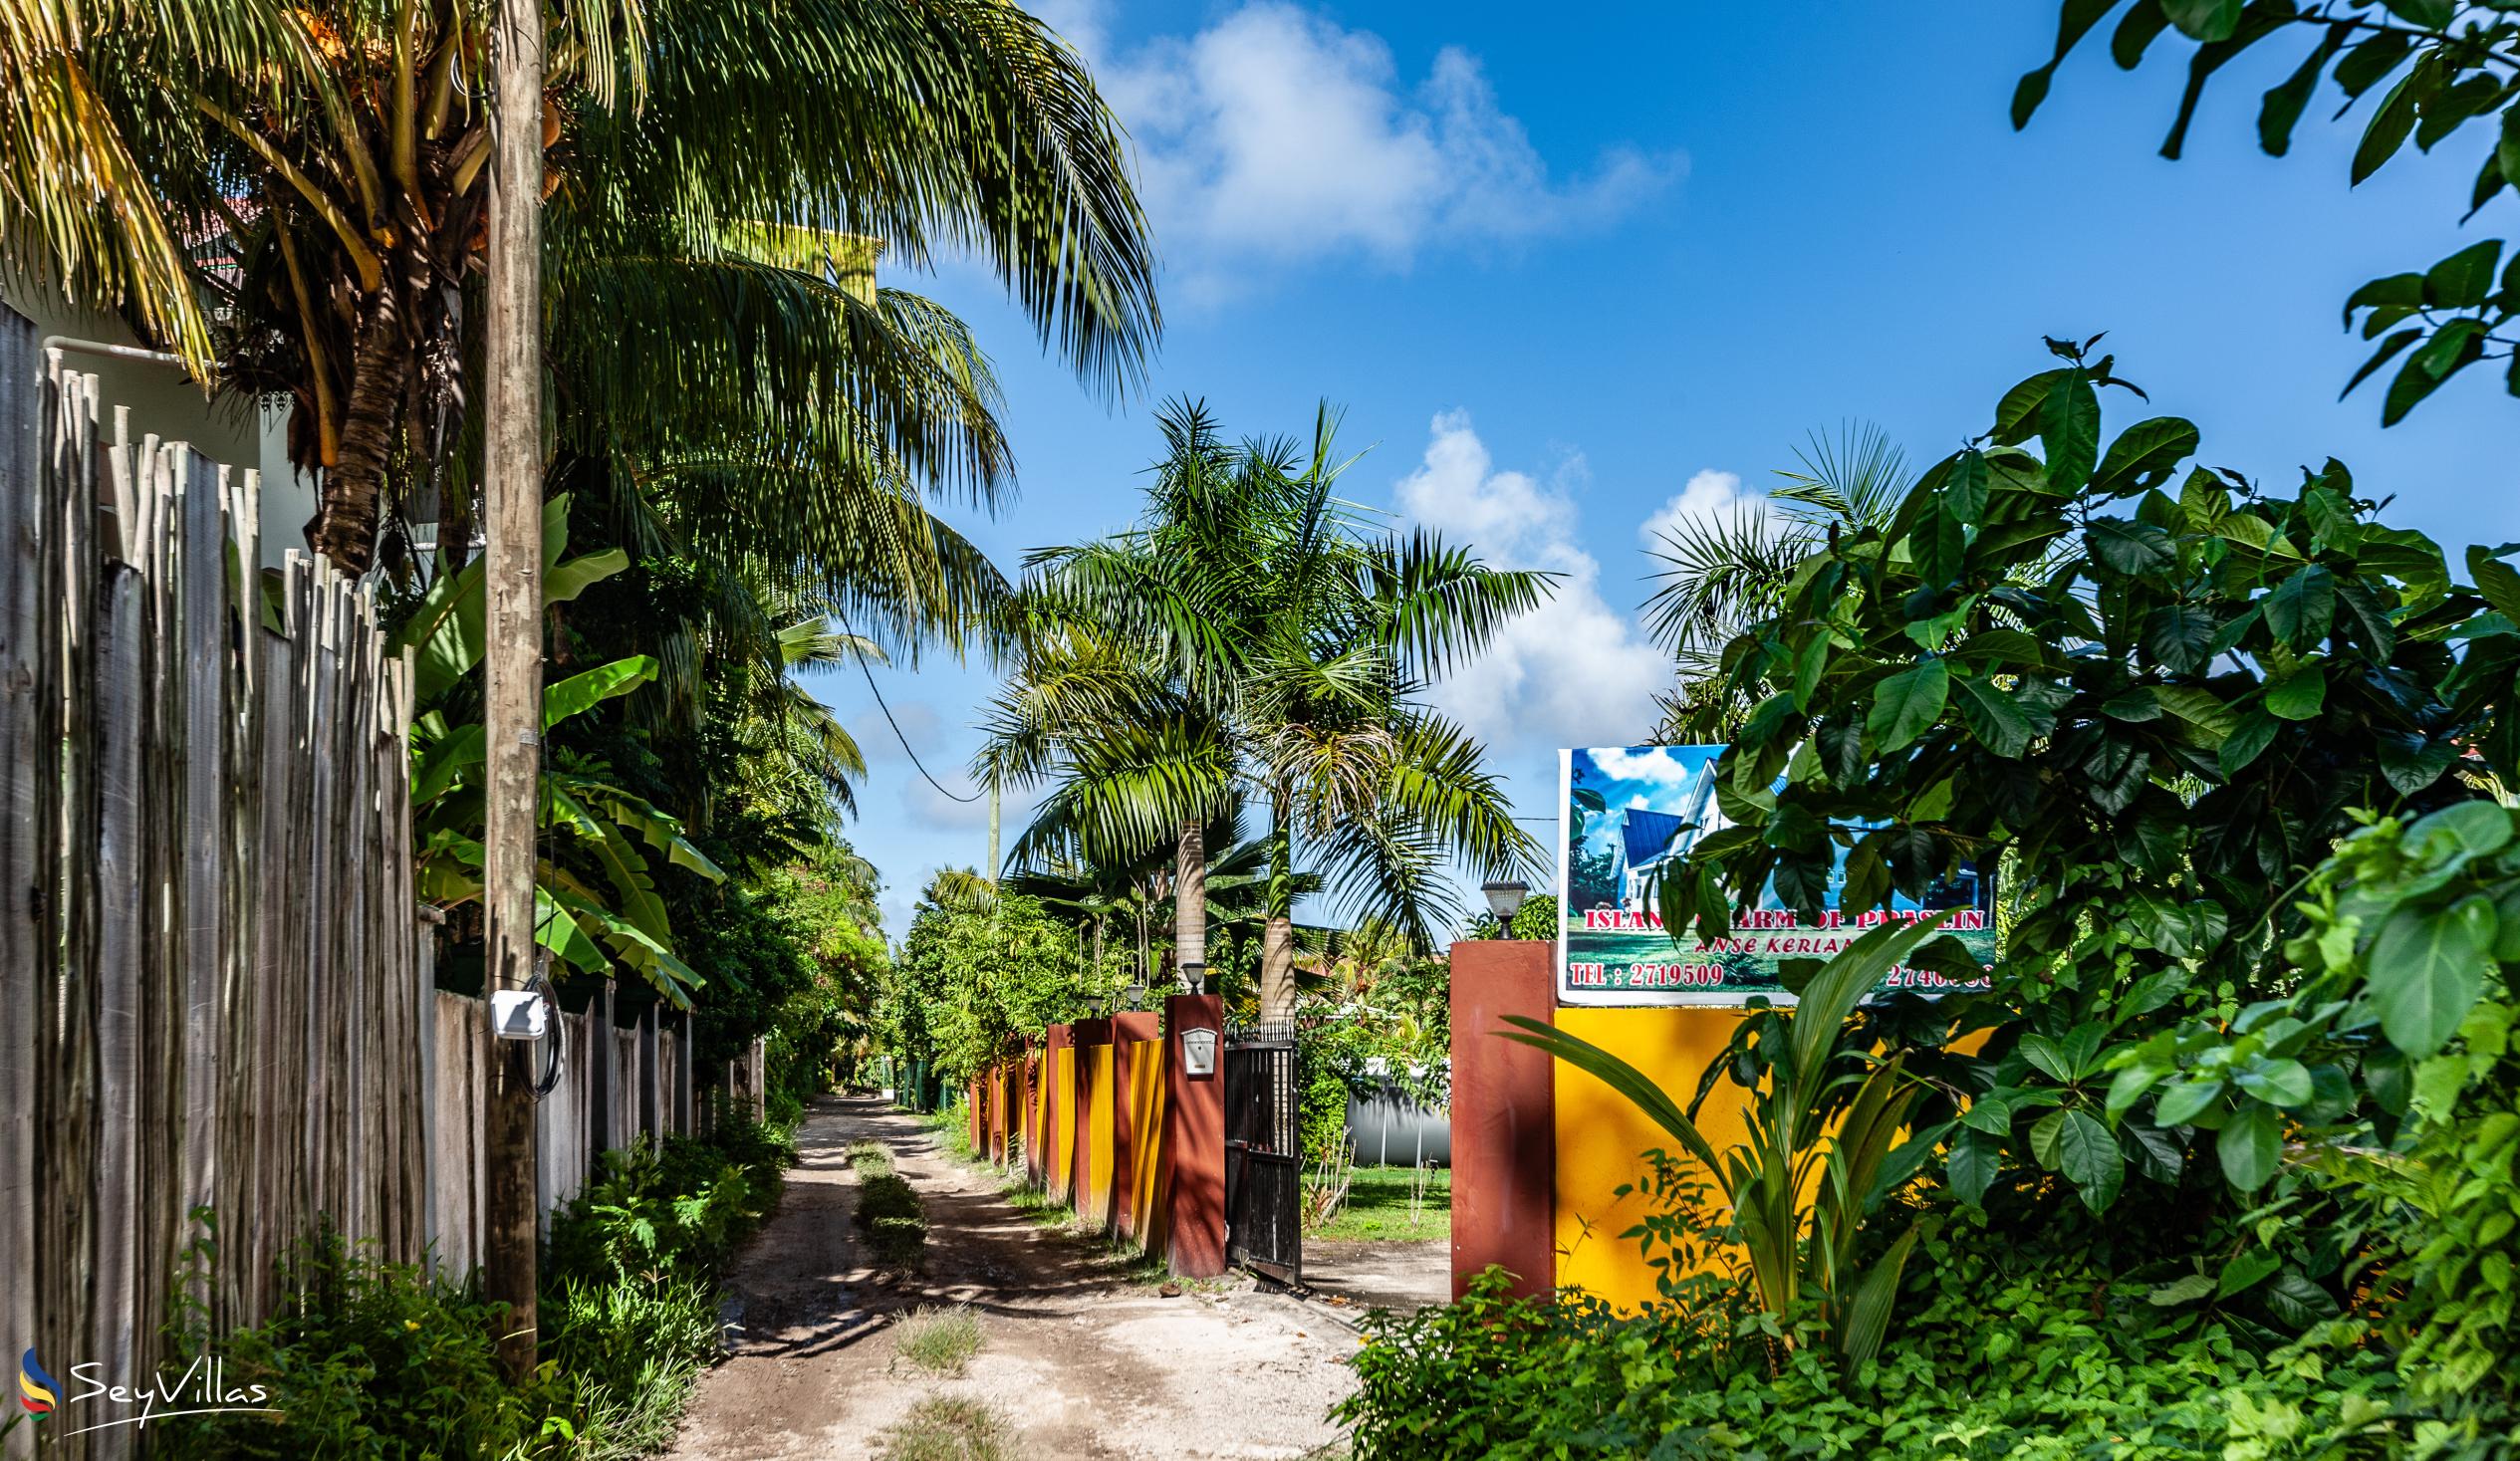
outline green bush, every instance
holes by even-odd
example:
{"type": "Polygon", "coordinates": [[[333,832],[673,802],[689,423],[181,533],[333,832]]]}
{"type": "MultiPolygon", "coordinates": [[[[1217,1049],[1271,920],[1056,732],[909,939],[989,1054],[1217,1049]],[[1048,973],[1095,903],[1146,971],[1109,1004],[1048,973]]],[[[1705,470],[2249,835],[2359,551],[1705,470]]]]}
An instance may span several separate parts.
{"type": "MultiPolygon", "coordinates": [[[[271,1321],[216,1344],[230,1389],[262,1385],[282,1416],[242,1413],[200,1416],[161,1428],[160,1454],[177,1458],[469,1457],[507,1455],[538,1437],[546,1417],[571,1414],[574,1397],[567,1383],[547,1372],[522,1392],[508,1385],[498,1367],[493,1342],[503,1312],[469,1287],[434,1279],[417,1267],[378,1262],[371,1249],[326,1231],[305,1243],[284,1265],[283,1288],[295,1296],[271,1321]]],[[[203,1353],[201,1336],[178,1337],[177,1353],[203,1353]]]]}
{"type": "Polygon", "coordinates": [[[714,1275],[740,1241],[776,1201],[783,1168],[794,1161],[793,1141],[787,1131],[733,1115],[707,1138],[669,1137],[659,1146],[642,1145],[606,1152],[604,1171],[552,1222],[549,1267],[555,1273],[618,1280],[675,1270],[714,1275]]]}
{"type": "Polygon", "coordinates": [[[598,1433],[634,1455],[669,1440],[697,1372],[718,1353],[720,1336],[718,1296],[713,1276],[669,1271],[660,1275],[600,1281],[565,1277],[543,1307],[544,1357],[581,1388],[598,1433]]]}
{"type": "MultiPolygon", "coordinates": [[[[669,1441],[699,1370],[718,1350],[718,1274],[779,1188],[779,1169],[794,1158],[787,1132],[737,1119],[705,1139],[681,1138],[609,1155],[606,1172],[553,1220],[540,1305],[542,1366],[522,1389],[507,1383],[494,1352],[504,1314],[470,1286],[432,1277],[419,1267],[378,1262],[372,1250],[323,1234],[294,1254],[281,1277],[293,1300],[266,1324],[209,1343],[195,1307],[179,1303],[172,1337],[178,1354],[211,1353],[224,1360],[231,1386],[264,1385],[284,1417],[231,1413],[165,1426],[161,1454],[184,1458],[623,1458],[649,1454],[669,1441]]],[[[215,1260],[206,1237],[195,1252],[215,1260]]]]}
{"type": "Polygon", "coordinates": [[[1741,1457],[2116,1458],[2121,1461],[2217,1456],[2229,1461],[2407,1454],[2408,1433],[2388,1424],[2394,1376],[2353,1325],[2325,1325],[2292,1345],[2264,1350],[2219,1316],[2156,1304],[2156,1286],[2118,1278],[2085,1256],[2044,1252],[1979,1232],[1928,1243],[1910,1277],[1910,1315],[1877,1361],[1846,1371],[1818,1343],[1794,1342],[1802,1316],[1757,1316],[1732,1285],[1708,1285],[1695,1301],[1622,1318],[1591,1298],[1515,1301],[1494,1269],[1460,1302],[1407,1315],[1369,1314],[1367,1342],[1354,1360],[1360,1387],[1334,1414],[1352,1427],[1358,1461],[1442,1458],[1741,1457]]]}

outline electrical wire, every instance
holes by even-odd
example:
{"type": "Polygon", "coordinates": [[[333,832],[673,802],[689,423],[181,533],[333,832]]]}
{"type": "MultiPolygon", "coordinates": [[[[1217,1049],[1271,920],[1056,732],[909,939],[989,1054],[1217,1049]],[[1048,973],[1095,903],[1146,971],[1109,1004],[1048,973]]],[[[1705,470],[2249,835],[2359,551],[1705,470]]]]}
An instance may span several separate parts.
{"type": "MultiPolygon", "coordinates": [[[[547,1071],[530,1089],[537,1102],[549,1096],[559,1082],[565,1062],[565,1017],[546,972],[550,954],[542,938],[563,911],[555,898],[537,925],[531,954],[532,969],[523,991],[540,998],[548,1010],[551,1046],[547,1071]]],[[[548,746],[538,733],[535,738],[536,815],[539,822],[545,789],[548,746]]],[[[539,898],[539,868],[554,856],[554,835],[549,828],[538,828],[535,887],[539,898]]]]}
{"type": "Polygon", "coordinates": [[[948,790],[929,773],[899,728],[873,675],[864,652],[853,644],[851,650],[852,656],[859,663],[868,685],[884,717],[912,765],[937,793],[955,802],[968,804],[980,800],[980,794],[960,795],[948,790]]]}

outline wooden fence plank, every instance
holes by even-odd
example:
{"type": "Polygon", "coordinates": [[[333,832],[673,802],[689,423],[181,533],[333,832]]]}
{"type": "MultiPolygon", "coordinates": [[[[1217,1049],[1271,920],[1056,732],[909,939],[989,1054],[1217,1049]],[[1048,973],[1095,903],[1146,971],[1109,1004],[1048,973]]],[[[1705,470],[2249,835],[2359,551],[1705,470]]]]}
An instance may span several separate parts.
{"type": "MultiPolygon", "coordinates": [[[[33,323],[0,308],[0,1274],[31,1275],[36,1261],[35,1094],[40,1053],[35,1014],[35,987],[42,964],[39,914],[51,848],[38,803],[45,760],[41,746],[37,675],[44,642],[40,636],[39,514],[41,362],[33,323]]],[[[35,1284],[19,1281],[0,1284],[0,1330],[31,1337],[36,1334],[35,1284]]],[[[33,1455],[31,1428],[21,1427],[0,1441],[0,1453],[15,1458],[33,1455]]]]}
{"type": "Polygon", "coordinates": [[[142,887],[141,755],[147,712],[140,699],[143,668],[142,587],[136,570],[118,563],[107,568],[101,589],[99,629],[92,661],[98,754],[96,862],[100,887],[123,891],[101,902],[96,954],[94,1024],[98,1077],[97,1118],[101,1134],[86,1206],[96,1216],[95,1282],[97,1322],[86,1358],[103,1363],[110,1374],[137,1373],[140,1332],[158,1308],[140,1286],[140,1227],[129,1221],[139,1202],[139,1138],[141,1110],[135,1084],[141,1065],[142,949],[148,936],[142,887]]]}
{"type": "MultiPolygon", "coordinates": [[[[219,507],[215,465],[186,447],[175,447],[178,490],[176,566],[184,672],[182,696],[181,912],[181,982],[183,1004],[181,1169],[184,1208],[216,1207],[218,1130],[222,1113],[220,1062],[225,1050],[226,924],[222,779],[225,771],[223,712],[226,704],[224,593],[225,533],[219,507]]],[[[215,1322],[227,1316],[214,1288],[203,1293],[215,1322]]]]}

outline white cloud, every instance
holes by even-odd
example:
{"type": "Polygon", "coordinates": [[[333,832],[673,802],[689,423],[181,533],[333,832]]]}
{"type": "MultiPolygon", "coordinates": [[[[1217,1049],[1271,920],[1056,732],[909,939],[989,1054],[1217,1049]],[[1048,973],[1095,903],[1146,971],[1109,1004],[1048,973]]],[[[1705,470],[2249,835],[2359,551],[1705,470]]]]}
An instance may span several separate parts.
{"type": "MultiPolygon", "coordinates": [[[[1673,790],[1684,788],[1695,774],[1695,767],[1683,764],[1676,756],[1657,750],[1632,751],[1624,749],[1602,749],[1593,751],[1592,762],[1604,775],[1614,780],[1641,782],[1673,790]]],[[[1630,803],[1631,808],[1646,806],[1646,799],[1639,793],[1630,803]]]]}
{"type": "Polygon", "coordinates": [[[1094,62],[1096,76],[1131,134],[1157,240],[1178,287],[1197,295],[1223,292],[1253,267],[1357,253],[1398,269],[1429,248],[1510,244],[1599,227],[1635,207],[1684,171],[1684,158],[1623,147],[1606,150],[1578,177],[1554,176],[1520,122],[1503,110],[1476,57],[1455,46],[1438,52],[1422,80],[1406,83],[1385,41],[1371,32],[1346,30],[1315,12],[1276,0],[1253,0],[1190,36],[1157,38],[1123,55],[1110,54],[1099,3],[1066,0],[1044,8],[1045,18],[1094,62]]]}
{"type": "Polygon", "coordinates": [[[933,747],[941,743],[944,720],[933,705],[922,699],[908,699],[888,702],[892,721],[898,724],[898,736],[881,708],[870,707],[849,721],[848,728],[871,766],[898,761],[906,763],[902,741],[922,747],[933,747]]]}
{"type": "Polygon", "coordinates": [[[1498,469],[1464,411],[1435,415],[1421,465],[1395,487],[1395,502],[1403,518],[1439,529],[1449,540],[1468,543],[1492,566],[1554,570],[1561,575],[1554,597],[1539,609],[1508,623],[1488,651],[1444,680],[1432,698],[1512,763],[1525,762],[1542,750],[1573,746],[1625,745],[1645,735],[1654,720],[1653,697],[1670,680],[1669,662],[1643,636],[1632,616],[1608,603],[1601,592],[1601,566],[1576,540],[1578,511],[1565,485],[1583,474],[1582,458],[1571,458],[1547,484],[1524,472],[1498,469]]]}
{"type": "Polygon", "coordinates": [[[1693,475],[1681,490],[1638,525],[1638,539],[1649,548],[1659,543],[1686,520],[1729,521],[1740,516],[1766,517],[1773,501],[1764,494],[1744,494],[1737,473],[1704,468],[1693,475]]]}

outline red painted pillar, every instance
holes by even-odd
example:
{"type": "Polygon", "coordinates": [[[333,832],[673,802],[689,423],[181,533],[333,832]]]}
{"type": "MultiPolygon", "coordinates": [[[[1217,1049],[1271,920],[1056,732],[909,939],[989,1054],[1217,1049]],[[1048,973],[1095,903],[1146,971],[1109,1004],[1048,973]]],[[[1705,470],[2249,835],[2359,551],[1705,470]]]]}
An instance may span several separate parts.
{"type": "Polygon", "coordinates": [[[1169,1199],[1168,1255],[1171,1272],[1182,1277],[1207,1278],[1225,1273],[1224,1145],[1221,997],[1213,995],[1177,995],[1166,998],[1164,1054],[1167,1094],[1166,1128],[1162,1144],[1169,1199]],[[1211,1039],[1212,1060],[1205,1074],[1190,1075],[1184,1059],[1184,1037],[1203,1030],[1211,1039]]]}
{"type": "Polygon", "coordinates": [[[1139,1146],[1147,1134],[1135,1130],[1135,1096],[1139,1062],[1160,1059],[1161,1017],[1153,1011],[1121,1013],[1113,1018],[1115,1100],[1114,1121],[1115,1209],[1117,1230],[1126,1235],[1138,1236],[1139,1218],[1134,1201],[1139,1165],[1139,1146]]]}
{"type": "Polygon", "coordinates": [[[1544,1295],[1554,1287],[1554,1097],[1552,1058],[1533,1048],[1496,1037],[1508,1014],[1551,1022],[1554,1009],[1554,942],[1531,940],[1464,941],[1454,943],[1450,956],[1452,1182],[1452,1288],[1455,1299],[1464,1294],[1469,1278],[1496,1264],[1515,1276],[1517,1294],[1544,1295]]]}
{"type": "Polygon", "coordinates": [[[1020,1061],[1020,1054],[1014,1057],[1002,1057],[992,1070],[991,1087],[993,1109],[992,1139],[988,1154],[994,1163],[1003,1166],[1011,1158],[1012,1118],[1012,1103],[1009,1097],[1011,1073],[1020,1061]]]}
{"type": "Polygon", "coordinates": [[[984,1103],[982,1078],[975,1074],[967,1081],[966,1115],[970,1148],[976,1153],[985,1150],[985,1119],[986,1107],[984,1103]]]}
{"type": "Polygon", "coordinates": [[[1045,1057],[1040,1047],[1028,1038],[1023,1063],[1022,1095],[1024,1103],[1023,1160],[1027,1180],[1035,1189],[1044,1185],[1042,1118],[1037,1106],[1045,1057]]]}

